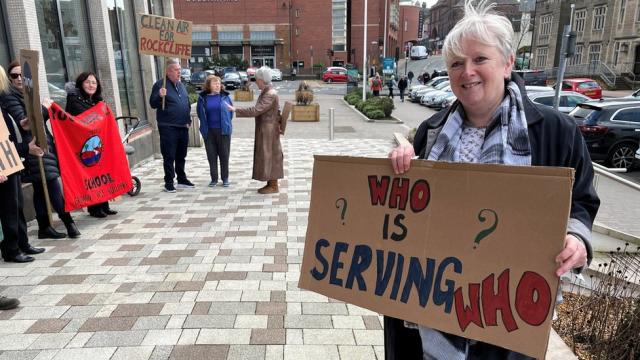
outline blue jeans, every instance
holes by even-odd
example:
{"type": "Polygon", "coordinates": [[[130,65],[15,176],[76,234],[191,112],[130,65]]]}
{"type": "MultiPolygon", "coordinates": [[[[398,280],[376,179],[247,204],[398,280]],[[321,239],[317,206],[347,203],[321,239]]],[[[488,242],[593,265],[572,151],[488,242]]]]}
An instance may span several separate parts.
{"type": "Polygon", "coordinates": [[[163,157],[164,177],[165,184],[173,184],[174,177],[177,175],[177,179],[179,183],[187,180],[185,172],[185,159],[187,154],[188,140],[188,127],[173,127],[159,126],[160,143],[161,153],[163,157]]]}

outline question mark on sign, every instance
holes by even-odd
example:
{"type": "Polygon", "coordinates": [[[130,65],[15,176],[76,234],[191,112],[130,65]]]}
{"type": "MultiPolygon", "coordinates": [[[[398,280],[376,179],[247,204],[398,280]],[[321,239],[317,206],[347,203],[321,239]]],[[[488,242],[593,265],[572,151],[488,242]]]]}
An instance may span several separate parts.
{"type": "Polygon", "coordinates": [[[480,222],[484,222],[488,219],[482,214],[485,212],[491,212],[494,216],[494,223],[490,227],[479,232],[476,236],[474,243],[475,243],[473,248],[476,249],[479,245],[481,240],[485,238],[495,231],[497,227],[498,223],[498,215],[494,210],[490,209],[482,209],[478,214],[478,219],[480,222]]]}
{"type": "Polygon", "coordinates": [[[341,219],[343,222],[342,221],[343,226],[345,224],[344,220],[347,209],[347,202],[345,198],[341,198],[337,199],[335,204],[338,209],[340,208],[339,202],[340,203],[342,199],[343,204],[341,212],[341,219]]]}

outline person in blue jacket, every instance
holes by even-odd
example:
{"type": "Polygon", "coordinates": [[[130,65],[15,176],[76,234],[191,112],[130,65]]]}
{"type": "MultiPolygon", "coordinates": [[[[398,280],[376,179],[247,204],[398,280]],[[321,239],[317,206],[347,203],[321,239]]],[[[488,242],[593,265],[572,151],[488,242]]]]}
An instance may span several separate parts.
{"type": "Polygon", "coordinates": [[[229,111],[226,105],[233,105],[228,92],[222,89],[221,79],[215,75],[211,75],[206,78],[204,89],[199,95],[197,103],[197,114],[200,121],[200,131],[204,139],[206,152],[210,168],[211,181],[208,187],[215,187],[218,183],[218,158],[220,161],[220,170],[223,187],[229,187],[229,162],[233,112],[229,111]]]}
{"type": "Polygon", "coordinates": [[[177,59],[169,59],[166,64],[166,88],[163,79],[158,80],[153,86],[149,101],[151,107],[156,110],[156,117],[160,140],[161,153],[163,157],[164,175],[164,192],[175,193],[174,177],[177,177],[177,187],[185,189],[196,187],[188,179],[185,172],[185,166],[189,136],[188,130],[191,123],[190,112],[191,110],[187,90],[180,80],[181,66],[177,59]],[[163,97],[166,102],[163,107],[163,97]]]}

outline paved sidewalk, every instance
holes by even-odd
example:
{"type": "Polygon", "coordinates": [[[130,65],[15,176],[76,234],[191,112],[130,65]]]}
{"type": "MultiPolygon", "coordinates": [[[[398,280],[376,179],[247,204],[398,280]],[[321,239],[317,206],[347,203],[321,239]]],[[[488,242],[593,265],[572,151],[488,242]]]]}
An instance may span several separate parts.
{"type": "MultiPolygon", "coordinates": [[[[307,218],[311,183],[312,154],[339,154],[363,156],[385,156],[391,145],[391,140],[339,140],[329,144],[323,140],[288,140],[284,142],[286,180],[281,181],[281,194],[264,196],[254,191],[263,184],[250,180],[254,140],[233,138],[229,188],[208,188],[208,166],[203,149],[190,149],[187,165],[188,173],[198,188],[170,194],[161,192],[162,168],[160,160],[154,160],[134,170],[143,182],[142,194],[134,198],[126,196],[112,207],[120,211],[118,215],[100,221],[78,212],[74,215],[83,234],[80,239],[56,241],[32,240],[34,246],[45,246],[48,251],[29,264],[0,264],[0,287],[2,295],[20,297],[22,306],[15,310],[0,312],[0,360],[31,359],[97,360],[106,359],[367,359],[383,358],[381,318],[375,313],[297,288],[307,218]]],[[[35,239],[35,224],[30,225],[30,238],[35,239]]]]}

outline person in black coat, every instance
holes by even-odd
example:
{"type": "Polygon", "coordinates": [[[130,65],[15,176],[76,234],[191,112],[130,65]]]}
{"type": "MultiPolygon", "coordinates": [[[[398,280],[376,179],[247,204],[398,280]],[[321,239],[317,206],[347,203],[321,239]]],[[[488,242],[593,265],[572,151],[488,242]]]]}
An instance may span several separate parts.
{"type": "MultiPolygon", "coordinates": [[[[16,262],[21,263],[34,261],[32,255],[44,252],[45,248],[35,248],[29,244],[26,221],[23,212],[23,197],[19,172],[7,175],[0,170],[0,222],[2,227],[3,239],[0,245],[0,252],[5,262],[16,262]]],[[[18,129],[22,126],[15,123],[3,107],[2,110],[4,121],[9,131],[9,140],[13,142],[20,157],[24,157],[30,154],[41,157],[44,151],[35,145],[35,141],[25,142],[18,129]]],[[[9,90],[10,84],[4,69],[0,65],[0,94],[4,95],[9,90]]],[[[22,125],[29,126],[28,121],[24,121],[22,125]]]]}
{"type": "MultiPolygon", "coordinates": [[[[64,199],[60,179],[60,173],[53,138],[49,130],[45,127],[49,151],[44,153],[42,157],[49,198],[52,206],[65,226],[69,237],[76,238],[81,235],[70,213],[64,210],[64,199]]],[[[33,203],[39,228],[38,233],[38,238],[44,238],[59,239],[64,238],[68,235],[55,230],[50,222],[46,206],[45,194],[42,184],[38,157],[28,153],[24,161],[24,168],[21,179],[23,183],[33,183],[33,203]]],[[[27,117],[27,113],[22,92],[22,73],[20,63],[14,61],[8,66],[11,85],[4,94],[0,95],[0,103],[14,121],[22,124],[27,117]]],[[[34,137],[31,131],[18,127],[24,142],[29,143],[34,137]]],[[[43,106],[42,115],[46,122],[49,118],[47,109],[43,106]]]]}
{"type": "Polygon", "coordinates": [[[405,76],[404,76],[399,80],[398,85],[398,87],[401,101],[404,102],[404,93],[408,85],[407,77],[405,76]]]}
{"type": "MultiPolygon", "coordinates": [[[[68,93],[65,111],[74,116],[78,115],[91,108],[103,100],[101,94],[101,84],[96,74],[92,72],[82,72],[76,79],[75,88],[68,89],[68,93]]],[[[103,218],[109,215],[114,215],[118,212],[112,209],[111,210],[108,201],[88,206],[88,211],[91,216],[98,218],[103,218]]]]}

